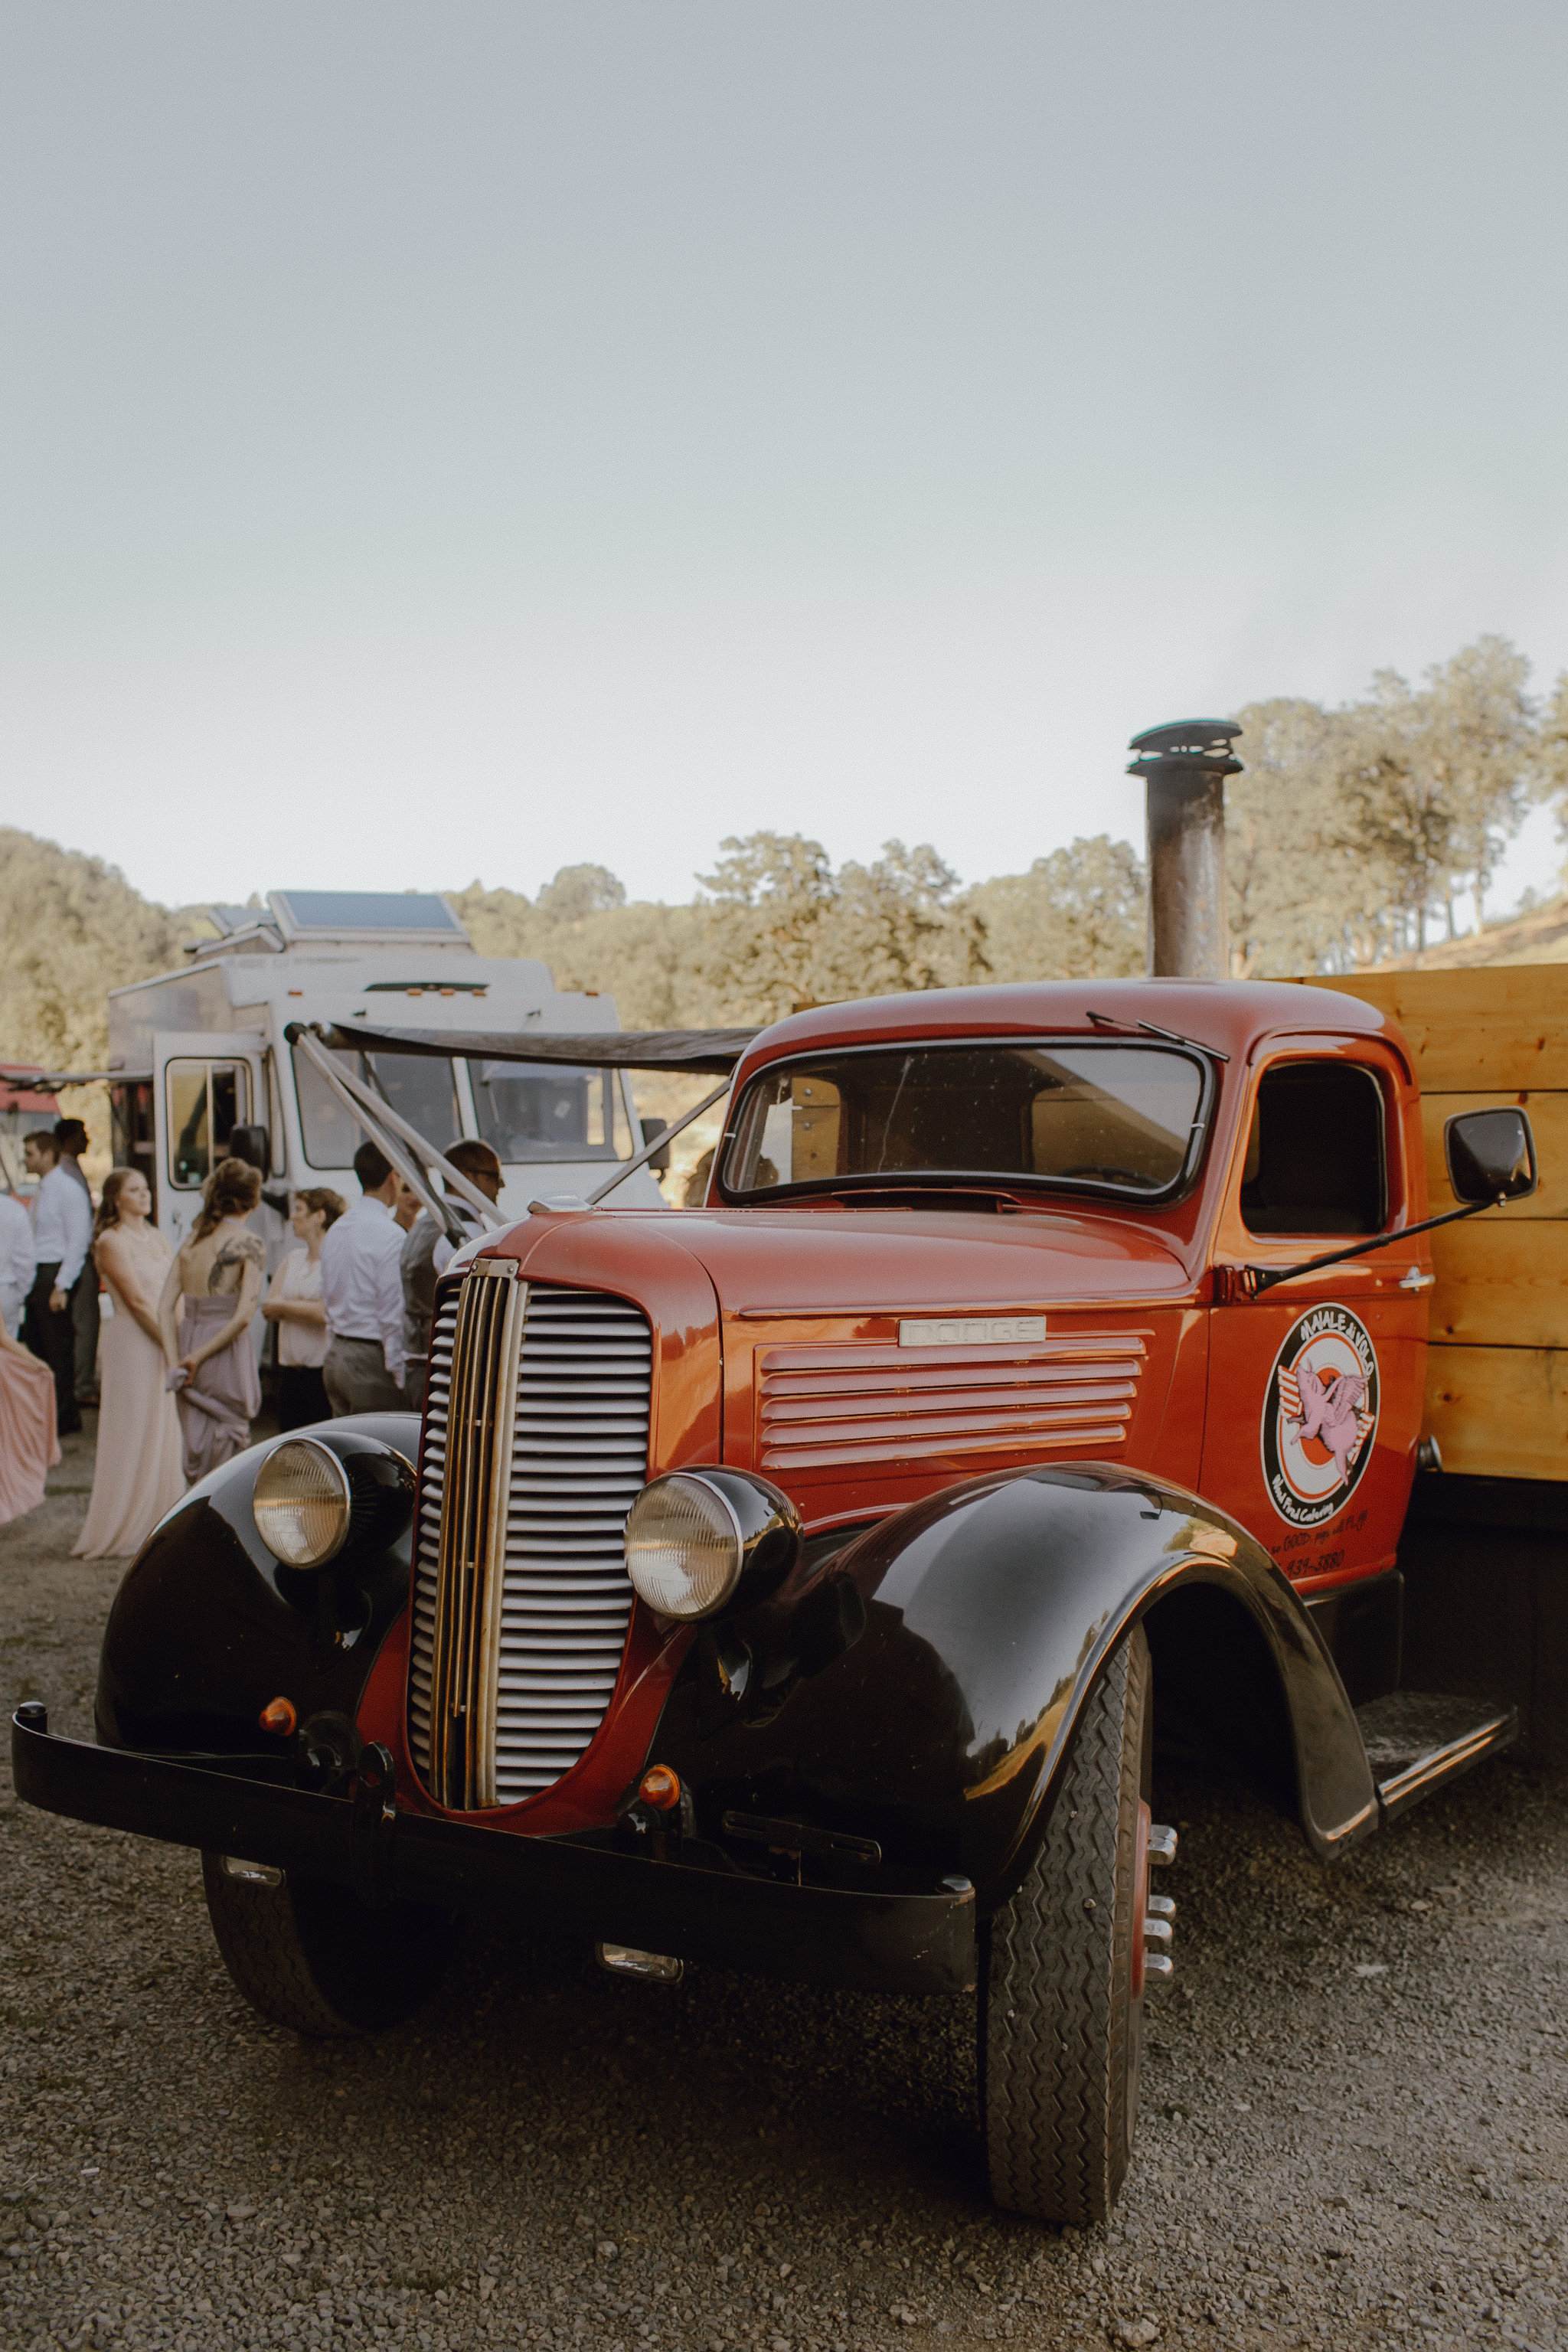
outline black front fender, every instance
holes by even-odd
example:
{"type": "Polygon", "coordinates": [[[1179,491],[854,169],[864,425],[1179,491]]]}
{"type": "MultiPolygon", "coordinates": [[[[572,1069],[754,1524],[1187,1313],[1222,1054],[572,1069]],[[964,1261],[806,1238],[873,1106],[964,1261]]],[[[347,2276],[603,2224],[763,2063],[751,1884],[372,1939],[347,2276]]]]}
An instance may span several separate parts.
{"type": "Polygon", "coordinates": [[[1041,1468],[968,1481],[890,1517],[820,1567],[798,1573],[735,1632],[752,1655],[744,1691],[726,1701],[710,1686],[723,1640],[697,1643],[673,1690],[652,1751],[691,1786],[703,1832],[720,1834],[725,1811],[743,1811],[878,1840],[889,1859],[962,1871],[975,1882],[984,1909],[1005,1898],[1029,1863],[1082,1705],[1105,1657],[1133,1621],[1149,1616],[1152,1633],[1177,1595],[1208,1587],[1214,1608],[1241,1618],[1263,1676],[1275,1675],[1288,1723],[1300,1816],[1312,1850],[1326,1858],[1377,1825],[1375,1790],[1352,1709],[1324,1642],[1287,1580],[1243,1528],[1188,1493],[1115,1467],[1092,1464],[1041,1468]],[[811,1654],[825,1619],[846,1629],[826,1657],[811,1654]],[[823,1597],[836,1582],[847,1593],[831,1612],[823,1597]]]}
{"type": "Polygon", "coordinates": [[[251,1447],[199,1482],[159,1525],[130,1567],[112,1605],[101,1654],[96,1708],[97,1738],[106,1747],[215,1756],[283,1754],[285,1743],[260,1731],[258,1712],[277,1696],[289,1699],[301,1723],[324,1711],[353,1717],[380,1644],[407,1601],[410,1574],[409,1527],[419,1431],[417,1416],[389,1413],[347,1417],[302,1431],[340,1455],[355,1486],[357,1530],[327,1570],[307,1573],[280,1565],[257,1531],[252,1504],[256,1475],[279,1440],[251,1447]]]}

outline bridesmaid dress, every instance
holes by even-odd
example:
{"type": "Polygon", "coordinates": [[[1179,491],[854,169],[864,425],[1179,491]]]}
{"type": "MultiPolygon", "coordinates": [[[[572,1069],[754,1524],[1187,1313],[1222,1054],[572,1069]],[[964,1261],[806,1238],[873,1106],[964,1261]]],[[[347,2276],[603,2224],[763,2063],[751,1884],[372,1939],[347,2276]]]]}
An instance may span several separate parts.
{"type": "MultiPolygon", "coordinates": [[[[157,1523],[184,1493],[180,1426],[174,1397],[164,1385],[167,1367],[163,1347],[142,1329],[109,1276],[115,1312],[103,1327],[101,1340],[101,1393],[94,1483],[87,1517],[73,1555],[88,1559],[135,1554],[157,1523]]],[[[149,1225],[138,1248],[145,1272],[142,1293],[150,1305],[156,1303],[172,1255],[162,1234],[149,1225]]]]}
{"type": "Polygon", "coordinates": [[[57,1433],[55,1383],[51,1370],[19,1346],[0,1346],[0,1526],[30,1512],[44,1501],[47,1470],[62,1459],[57,1433]]]}
{"type": "MultiPolygon", "coordinates": [[[[192,1485],[248,1447],[250,1423],[260,1410],[261,1398],[255,1347],[248,1324],[218,1353],[205,1360],[190,1381],[176,1392],[184,1441],[184,1471],[192,1485]]],[[[231,1219],[233,1227],[209,1268],[207,1296],[187,1298],[177,1338],[182,1356],[193,1351],[227,1325],[236,1311],[247,1264],[262,1270],[266,1255],[259,1238],[231,1219]]]]}

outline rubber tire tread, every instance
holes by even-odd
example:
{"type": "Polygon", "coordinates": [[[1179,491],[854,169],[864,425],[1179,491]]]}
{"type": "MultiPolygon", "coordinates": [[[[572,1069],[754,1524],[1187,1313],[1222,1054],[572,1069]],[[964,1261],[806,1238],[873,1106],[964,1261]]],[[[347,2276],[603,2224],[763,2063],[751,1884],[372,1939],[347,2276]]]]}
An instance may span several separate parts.
{"type": "Polygon", "coordinates": [[[1130,2161],[1142,2042],[1142,2005],[1131,1999],[1131,1970],[1134,1865],[1152,1688],[1151,1657],[1142,1627],[1134,1627],[1110,1659],[1088,1697],[1061,1779],[1044,1840],[1024,1884],[991,1921],[988,1966],[981,1997],[981,2089],[991,2188],[999,2206],[1060,2225],[1080,2228],[1104,2224],[1112,2210],[1130,2161]]]}
{"type": "Polygon", "coordinates": [[[234,1878],[224,1872],[219,1855],[203,1853],[203,1873],[209,1918],[221,1957],[237,1989],[255,2010],[272,2022],[313,2039],[345,2039],[393,2026],[412,2012],[435,1988],[446,1966],[447,1941],[443,1916],[403,1906],[369,1911],[346,1889],[291,1880],[276,1888],[234,1878]]]}

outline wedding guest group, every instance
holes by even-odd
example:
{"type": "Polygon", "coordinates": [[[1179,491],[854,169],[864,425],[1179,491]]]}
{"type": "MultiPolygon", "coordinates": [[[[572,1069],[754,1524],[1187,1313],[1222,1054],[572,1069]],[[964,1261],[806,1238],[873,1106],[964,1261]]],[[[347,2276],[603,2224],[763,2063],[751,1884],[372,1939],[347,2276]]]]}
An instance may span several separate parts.
{"type": "Polygon", "coordinates": [[[70,1168],[61,1166],[59,1147],[52,1130],[38,1130],[25,1139],[24,1153],[27,1171],[40,1179],[34,1204],[32,1226],[37,1271],[26,1300],[23,1338],[31,1353],[49,1368],[55,1381],[58,1433],[79,1432],[81,1422],[77,1398],[75,1333],[71,1315],[72,1295],[87,1266],[94,1216],[90,1195],[72,1154],[70,1168]]]}
{"type": "Polygon", "coordinates": [[[260,1406],[259,1379],[250,1327],[260,1301],[266,1258],[265,1244],[246,1223],[258,1202],[262,1181],[258,1170],[234,1157],[220,1161],[203,1187],[203,1209],[189,1238],[171,1265],[160,1299],[158,1318],[182,1425],[184,1475],[193,1483],[249,1444],[249,1425],[260,1406]]]}
{"type": "Polygon", "coordinates": [[[12,1339],[19,1336],[24,1311],[36,1276],[37,1263],[32,1220],[23,1203],[8,1192],[0,1193],[0,1323],[12,1339]]]}
{"type": "MultiPolygon", "coordinates": [[[[73,1338],[73,1371],[75,1398],[79,1406],[98,1402],[98,1360],[100,1320],[99,1274],[89,1249],[88,1258],[70,1290],[69,1311],[73,1338]]],[[[91,1191],[79,1160],[89,1145],[85,1124],[79,1118],[60,1118],[53,1128],[58,1166],[78,1185],[91,1213],[91,1191]]]]}
{"type": "Polygon", "coordinates": [[[400,1264],[405,1237],[394,1214],[400,1181],[379,1148],[367,1139],[356,1150],[352,1166],[363,1197],[331,1224],[321,1244],[321,1296],[326,1316],[327,1346],[321,1370],[333,1416],[403,1409],[405,1305],[400,1264]]]}
{"type": "Polygon", "coordinates": [[[273,1276],[261,1309],[264,1318],[277,1328],[279,1425],[285,1433],[332,1416],[321,1371],[328,1347],[326,1311],[322,1302],[322,1244],[327,1232],[345,1214],[346,1203],[336,1192],[323,1187],[294,1192],[289,1216],[296,1242],[273,1276]]]}
{"type": "MultiPolygon", "coordinates": [[[[405,1302],[405,1401],[411,1411],[422,1410],[436,1286],[459,1244],[454,1244],[428,1211],[421,1210],[402,1246],[400,1271],[405,1302]]],[[[487,1142],[465,1139],[449,1147],[445,1158],[493,1202],[499,1199],[503,1179],[500,1159],[487,1142]]],[[[447,1202],[468,1238],[478,1234],[481,1226],[477,1213],[454,1193],[447,1202]]]]}
{"type": "Polygon", "coordinates": [[[56,1424],[57,1390],[52,1371],[0,1324],[0,1526],[36,1509],[45,1499],[47,1472],[61,1459],[56,1424]]]}
{"type": "Polygon", "coordinates": [[[159,1301],[169,1276],[172,1255],[169,1243],[151,1222],[152,1196],[144,1176],[135,1169],[119,1168],[107,1176],[96,1216],[91,1257],[109,1291],[113,1308],[101,1335],[101,1391],[94,1480],[87,1517],[73,1553],[79,1558],[98,1559],[133,1554],[185,1490],[178,1409],[165,1381],[173,1360],[159,1318],[159,1301]]]}

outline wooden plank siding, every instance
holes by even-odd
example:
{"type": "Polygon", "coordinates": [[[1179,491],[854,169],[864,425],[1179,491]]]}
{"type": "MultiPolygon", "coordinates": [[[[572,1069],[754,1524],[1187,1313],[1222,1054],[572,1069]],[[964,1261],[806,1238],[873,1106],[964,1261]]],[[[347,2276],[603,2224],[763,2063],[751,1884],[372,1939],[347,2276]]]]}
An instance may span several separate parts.
{"type": "Polygon", "coordinates": [[[1410,1045],[1421,1087],[1430,1214],[1457,1206],[1447,1182],[1442,1139],[1447,1118],[1465,1110],[1518,1105],[1528,1110],[1535,1137],[1541,1181],[1534,1199],[1437,1232],[1430,1238],[1436,1285],[1432,1294],[1426,1428],[1437,1441],[1452,1474],[1568,1481],[1568,964],[1368,973],[1310,982],[1370,1003],[1399,1024],[1410,1045]]]}

